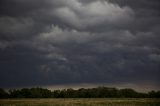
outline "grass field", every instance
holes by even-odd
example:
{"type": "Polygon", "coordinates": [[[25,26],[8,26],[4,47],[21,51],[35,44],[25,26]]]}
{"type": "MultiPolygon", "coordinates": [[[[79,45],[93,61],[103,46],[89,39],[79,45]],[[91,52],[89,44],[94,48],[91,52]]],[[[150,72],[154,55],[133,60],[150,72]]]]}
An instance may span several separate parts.
{"type": "Polygon", "coordinates": [[[81,99],[83,98],[77,99],[79,98],[73,99],[69,98],[71,99],[1,99],[0,102],[0,106],[160,106],[160,99],[142,99],[136,98],[138,99],[128,99],[130,98],[126,99],[127,98],[123,99],[119,99],[118,97],[118,99],[114,98],[116,99],[109,99],[105,98],[103,99],[99,98],[93,99],[95,98],[81,99]]]}

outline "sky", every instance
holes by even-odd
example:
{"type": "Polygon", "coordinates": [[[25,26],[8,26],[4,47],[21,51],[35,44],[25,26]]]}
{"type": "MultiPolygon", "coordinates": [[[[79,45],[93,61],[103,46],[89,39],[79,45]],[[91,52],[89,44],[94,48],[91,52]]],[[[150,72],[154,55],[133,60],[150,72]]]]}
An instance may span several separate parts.
{"type": "Polygon", "coordinates": [[[143,89],[160,89],[160,0],[81,0],[0,0],[0,87],[3,88],[28,87],[42,86],[43,87],[60,87],[64,86],[75,87],[73,86],[79,87],[104,86],[127,87],[143,89]]]}

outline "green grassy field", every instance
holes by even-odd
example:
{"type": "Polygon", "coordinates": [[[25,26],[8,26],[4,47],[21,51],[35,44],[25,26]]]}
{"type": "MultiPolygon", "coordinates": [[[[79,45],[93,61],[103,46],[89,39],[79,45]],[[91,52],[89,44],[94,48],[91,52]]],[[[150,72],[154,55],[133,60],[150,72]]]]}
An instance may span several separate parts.
{"type": "Polygon", "coordinates": [[[69,98],[71,99],[1,99],[0,102],[0,106],[160,106],[160,99],[138,99],[140,98],[134,99],[118,99],[120,98],[116,99],[117,98],[113,99],[103,98],[105,99],[98,98],[94,99],[96,98],[81,99],[83,98],[77,99],[79,98],[73,99],[69,98]]]}

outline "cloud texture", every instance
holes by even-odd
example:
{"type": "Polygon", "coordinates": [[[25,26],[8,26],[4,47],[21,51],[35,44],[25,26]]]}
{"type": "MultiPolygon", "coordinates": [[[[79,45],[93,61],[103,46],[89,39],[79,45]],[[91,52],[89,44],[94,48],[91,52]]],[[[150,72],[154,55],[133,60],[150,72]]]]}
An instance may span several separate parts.
{"type": "Polygon", "coordinates": [[[88,84],[107,84],[120,85],[129,84],[144,87],[145,85],[149,85],[155,88],[160,88],[159,78],[160,72],[160,45],[159,41],[160,37],[160,14],[159,10],[160,4],[159,0],[142,0],[136,2],[132,0],[52,0],[5,0],[1,0],[0,7],[0,87],[12,87],[35,86],[77,84],[85,83],[88,84]]]}

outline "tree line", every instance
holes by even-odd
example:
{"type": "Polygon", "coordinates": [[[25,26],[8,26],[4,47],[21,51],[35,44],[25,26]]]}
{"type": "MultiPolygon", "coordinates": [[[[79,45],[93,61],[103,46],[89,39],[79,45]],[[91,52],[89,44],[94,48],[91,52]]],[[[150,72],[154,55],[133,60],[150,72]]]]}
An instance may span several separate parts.
{"type": "Polygon", "coordinates": [[[77,90],[71,89],[56,90],[52,91],[47,89],[41,88],[30,88],[16,89],[12,89],[7,91],[1,88],[0,89],[0,96],[1,100],[3,98],[160,98],[160,91],[152,91],[145,93],[136,92],[135,90],[131,89],[120,89],[114,88],[102,87],[99,87],[95,88],[90,88],[84,89],[86,88],[81,88],[77,90]]]}

